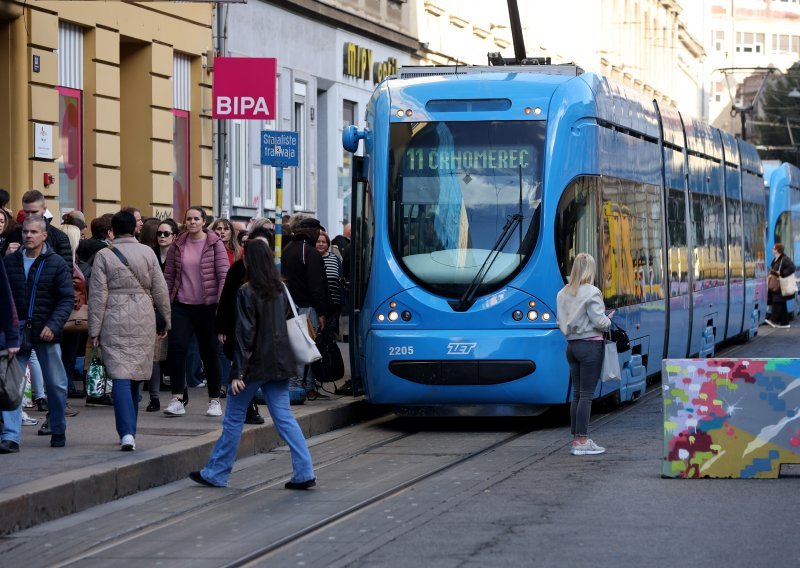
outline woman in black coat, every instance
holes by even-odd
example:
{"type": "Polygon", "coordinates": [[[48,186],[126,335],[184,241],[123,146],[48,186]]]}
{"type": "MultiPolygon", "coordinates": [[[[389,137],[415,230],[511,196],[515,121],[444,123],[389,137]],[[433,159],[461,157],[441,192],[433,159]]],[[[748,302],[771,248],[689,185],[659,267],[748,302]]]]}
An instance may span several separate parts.
{"type": "MultiPolygon", "coordinates": [[[[794,295],[790,296],[783,296],[779,286],[776,291],[770,290],[768,296],[768,302],[771,307],[771,317],[765,321],[772,327],[785,328],[789,328],[787,308],[786,305],[787,300],[793,299],[794,295]]],[[[779,282],[779,278],[785,278],[795,273],[795,266],[791,259],[784,252],[784,245],[780,243],[776,243],[773,248],[774,259],[770,268],[769,278],[770,282],[779,282]]]]}
{"type": "Polygon", "coordinates": [[[227,401],[222,433],[214,448],[207,464],[201,471],[192,472],[189,477],[196,482],[206,486],[225,487],[236,457],[247,408],[255,392],[261,388],[266,397],[268,409],[279,434],[290,448],[292,458],[293,476],[284,486],[288,489],[307,489],[315,485],[315,476],[310,454],[303,433],[291,412],[289,400],[289,378],[293,373],[295,363],[291,355],[285,314],[291,310],[269,246],[262,239],[249,239],[245,247],[245,264],[248,282],[240,288],[237,294],[235,348],[232,373],[231,389],[227,401]]]}

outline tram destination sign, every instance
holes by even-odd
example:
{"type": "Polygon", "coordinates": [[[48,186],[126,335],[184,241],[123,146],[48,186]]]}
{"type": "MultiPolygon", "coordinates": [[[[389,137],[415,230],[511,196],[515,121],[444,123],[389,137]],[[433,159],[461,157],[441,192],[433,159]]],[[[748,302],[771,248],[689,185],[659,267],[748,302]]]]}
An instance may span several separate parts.
{"type": "Polygon", "coordinates": [[[299,164],[299,137],[298,132],[288,131],[261,131],[261,164],[276,167],[297,167],[299,164]]]}

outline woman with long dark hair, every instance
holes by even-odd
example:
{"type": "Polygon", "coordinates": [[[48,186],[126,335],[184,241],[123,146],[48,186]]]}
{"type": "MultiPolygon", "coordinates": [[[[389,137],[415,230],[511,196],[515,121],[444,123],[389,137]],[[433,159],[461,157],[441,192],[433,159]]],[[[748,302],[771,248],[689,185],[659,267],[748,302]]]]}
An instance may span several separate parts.
{"type": "Polygon", "coordinates": [[[290,308],[272,253],[264,239],[256,238],[247,240],[245,247],[245,264],[248,282],[237,291],[236,324],[236,337],[231,388],[227,401],[222,433],[214,448],[207,464],[202,470],[191,472],[189,478],[205,486],[225,487],[236,457],[247,409],[256,391],[261,388],[265,396],[269,411],[278,432],[291,450],[293,473],[292,478],[284,485],[288,489],[307,489],[315,485],[315,476],[310,454],[303,433],[291,412],[289,398],[289,379],[293,374],[295,363],[291,356],[286,320],[290,308]]]}

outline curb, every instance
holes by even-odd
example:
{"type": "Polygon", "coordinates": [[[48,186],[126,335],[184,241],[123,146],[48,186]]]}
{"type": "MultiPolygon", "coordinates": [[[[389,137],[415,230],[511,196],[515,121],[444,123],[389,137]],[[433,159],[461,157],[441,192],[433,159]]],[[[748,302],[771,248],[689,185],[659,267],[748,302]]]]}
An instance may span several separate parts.
{"type": "MultiPolygon", "coordinates": [[[[200,469],[206,462],[221,430],[217,429],[210,433],[138,453],[132,452],[127,463],[93,465],[33,481],[0,492],[0,536],[4,536],[151,488],[167,484],[187,477],[189,472],[200,469]]],[[[298,416],[297,420],[307,439],[357,422],[376,413],[362,399],[345,402],[316,412],[298,416]]],[[[249,427],[243,430],[237,459],[267,452],[283,444],[272,422],[249,427]]]]}

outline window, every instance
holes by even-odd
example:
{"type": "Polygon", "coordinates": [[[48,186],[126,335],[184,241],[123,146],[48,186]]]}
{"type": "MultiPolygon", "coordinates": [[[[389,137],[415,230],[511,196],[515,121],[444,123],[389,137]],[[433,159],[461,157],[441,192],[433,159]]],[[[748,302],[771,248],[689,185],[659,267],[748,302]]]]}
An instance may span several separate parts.
{"type": "MultiPolygon", "coordinates": [[[[562,196],[556,215],[556,248],[558,264],[564,281],[568,282],[574,259],[578,254],[584,252],[590,254],[599,262],[598,249],[598,196],[599,178],[593,177],[582,177],[572,182],[567,188],[562,196]]],[[[598,264],[597,286],[602,288],[607,279],[604,275],[606,271],[604,266],[598,264]]],[[[608,231],[608,226],[604,223],[603,231],[608,231]]]]}
{"type": "Polygon", "coordinates": [[[58,154],[56,160],[59,167],[59,205],[62,213],[82,208],[82,160],[83,156],[82,139],[83,115],[82,109],[83,69],[83,31],[80,27],[59,21],[59,46],[58,85],[57,90],[59,98],[59,144],[55,149],[58,154]]]}
{"type": "Polygon", "coordinates": [[[248,146],[247,127],[247,122],[242,120],[230,120],[230,151],[228,180],[232,196],[233,206],[249,207],[247,191],[248,146]]]}
{"type": "Polygon", "coordinates": [[[751,279],[765,276],[765,234],[766,222],[764,205],[751,202],[743,201],[744,236],[745,270],[746,278],[751,279]]]}
{"type": "Polygon", "coordinates": [[[772,37],[772,51],[778,54],[800,55],[800,36],[784,34],[774,34],[772,37]]]}
{"type": "Polygon", "coordinates": [[[295,211],[308,210],[308,200],[306,184],[306,177],[307,167],[305,158],[307,143],[306,112],[306,83],[295,82],[294,87],[294,111],[293,122],[294,130],[298,132],[299,142],[298,154],[299,162],[299,166],[293,169],[293,203],[295,211]]]}
{"type": "Polygon", "coordinates": [[[715,102],[721,102],[723,99],[725,91],[725,85],[722,81],[718,81],[713,83],[714,93],[714,98],[715,102]]]}
{"type": "MultiPolygon", "coordinates": [[[[351,181],[351,170],[352,154],[344,149],[342,165],[339,176],[339,197],[343,199],[342,222],[345,224],[349,222],[351,217],[352,198],[351,181]]],[[[343,100],[342,111],[342,128],[343,130],[349,126],[356,124],[356,103],[352,101],[343,100]]]]}
{"type": "Polygon", "coordinates": [[[190,90],[191,86],[191,61],[188,55],[175,53],[173,60],[173,145],[175,168],[173,175],[173,219],[183,219],[190,200],[190,181],[189,158],[190,141],[189,120],[189,112],[191,108],[190,90]]]}
{"type": "Polygon", "coordinates": [[[714,50],[718,52],[725,52],[725,31],[720,30],[712,31],[713,39],[714,50]]]}
{"type": "Polygon", "coordinates": [[[745,32],[736,32],[736,53],[764,53],[765,34],[761,33],[745,32]]]}
{"type": "MultiPolygon", "coordinates": [[[[263,208],[270,209],[275,208],[276,192],[276,168],[268,166],[258,165],[254,167],[254,174],[258,170],[261,182],[260,186],[264,197],[263,208]]],[[[261,131],[276,129],[276,121],[271,120],[269,121],[262,121],[261,131]]],[[[256,185],[254,181],[254,186],[256,185]]]]}
{"type": "Polygon", "coordinates": [[[670,288],[669,293],[671,297],[679,296],[688,294],[688,258],[687,235],[685,200],[685,192],[681,190],[670,189],[667,199],[667,222],[669,277],[670,288]]]}
{"type": "Polygon", "coordinates": [[[724,246],[724,221],[721,197],[693,192],[690,199],[692,215],[693,247],[693,271],[694,277],[693,290],[698,291],[719,286],[725,284],[726,266],[724,246]]]}

